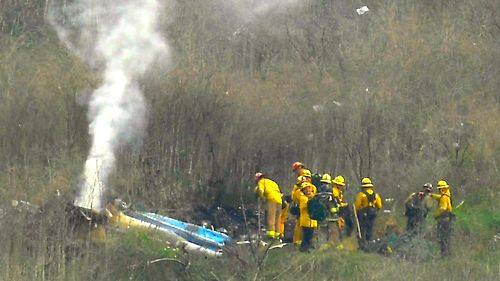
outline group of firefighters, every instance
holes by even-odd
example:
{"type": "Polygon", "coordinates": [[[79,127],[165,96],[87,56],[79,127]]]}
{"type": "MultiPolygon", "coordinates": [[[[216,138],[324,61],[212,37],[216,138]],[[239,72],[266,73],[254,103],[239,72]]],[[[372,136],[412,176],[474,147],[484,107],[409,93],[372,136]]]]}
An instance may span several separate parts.
{"type": "MultiPolygon", "coordinates": [[[[298,246],[300,251],[309,252],[313,247],[312,241],[319,224],[311,201],[321,201],[328,214],[326,219],[327,239],[328,243],[336,244],[338,248],[342,247],[341,240],[351,235],[354,229],[357,230],[359,248],[373,240],[373,227],[378,212],[382,207],[382,197],[374,191],[374,186],[370,178],[366,177],[361,180],[360,189],[356,196],[353,208],[345,201],[344,194],[346,183],[344,178],[341,174],[333,178],[328,174],[323,174],[316,181],[310,171],[302,162],[293,162],[292,167],[297,176],[297,180],[291,191],[291,195],[283,195],[278,184],[261,172],[254,174],[257,184],[255,191],[266,201],[267,221],[267,237],[271,239],[283,239],[285,232],[285,224],[290,214],[295,215],[295,225],[293,235],[293,242],[298,246]]],[[[432,184],[426,183],[419,192],[411,194],[405,202],[407,221],[407,232],[415,234],[422,233],[425,219],[429,211],[436,205],[435,217],[437,221],[437,233],[442,255],[445,256],[450,255],[450,246],[451,226],[453,218],[450,187],[446,181],[440,179],[437,184],[439,194],[432,193],[432,184]],[[437,200],[437,204],[432,202],[437,200]]]]}

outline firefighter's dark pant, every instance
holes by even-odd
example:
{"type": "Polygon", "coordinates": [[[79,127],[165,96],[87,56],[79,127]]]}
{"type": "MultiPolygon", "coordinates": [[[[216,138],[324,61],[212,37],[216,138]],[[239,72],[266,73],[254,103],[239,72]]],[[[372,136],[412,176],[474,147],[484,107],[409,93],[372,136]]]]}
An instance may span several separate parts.
{"type": "Polygon", "coordinates": [[[451,254],[451,241],[452,225],[453,217],[449,215],[446,215],[441,217],[437,219],[437,230],[438,240],[440,245],[441,251],[442,256],[450,256],[451,254]]]}
{"type": "Polygon", "coordinates": [[[361,235],[361,240],[365,241],[369,241],[372,240],[373,228],[376,217],[375,211],[370,209],[371,207],[369,207],[361,209],[359,219],[361,235]]]}
{"type": "Polygon", "coordinates": [[[425,218],[426,214],[421,210],[414,210],[411,212],[407,211],[406,213],[407,219],[408,217],[407,224],[407,231],[413,233],[418,234],[423,233],[424,228],[425,224],[425,218]]]}
{"type": "Polygon", "coordinates": [[[354,223],[352,218],[352,214],[351,210],[349,206],[345,206],[347,207],[343,207],[339,208],[339,216],[340,216],[344,219],[345,225],[345,233],[348,237],[349,236],[351,235],[354,228],[354,223]]]}
{"type": "Polygon", "coordinates": [[[302,227],[302,242],[300,246],[300,251],[307,251],[311,249],[312,247],[312,241],[314,234],[314,228],[306,227],[302,227]]]}

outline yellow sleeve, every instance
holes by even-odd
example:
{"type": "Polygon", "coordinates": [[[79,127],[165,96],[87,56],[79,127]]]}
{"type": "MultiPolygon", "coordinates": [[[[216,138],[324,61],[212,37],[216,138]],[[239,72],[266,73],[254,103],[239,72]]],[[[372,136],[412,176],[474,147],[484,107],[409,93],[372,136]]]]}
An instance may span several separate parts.
{"type": "Polygon", "coordinates": [[[293,202],[298,203],[299,203],[299,197],[300,193],[299,195],[300,190],[298,186],[297,185],[293,185],[295,186],[292,189],[292,194],[291,192],[293,202]]]}
{"type": "Polygon", "coordinates": [[[340,193],[338,189],[336,188],[332,188],[332,195],[335,199],[336,198],[340,200],[340,193]]]}
{"type": "Polygon", "coordinates": [[[302,211],[303,210],[307,209],[307,204],[309,200],[309,199],[306,195],[302,194],[301,193],[299,200],[299,207],[302,211]]]}
{"type": "Polygon", "coordinates": [[[263,198],[264,198],[264,191],[265,185],[263,181],[264,180],[259,180],[258,184],[255,189],[255,192],[259,192],[260,197],[263,198]]]}
{"type": "Polygon", "coordinates": [[[441,198],[441,194],[431,193],[433,194],[430,194],[431,197],[437,200],[439,200],[441,198]]]}
{"type": "Polygon", "coordinates": [[[356,210],[358,210],[362,208],[362,200],[365,195],[361,192],[359,192],[356,196],[355,202],[355,206],[356,210]]]}
{"type": "Polygon", "coordinates": [[[376,194],[375,207],[379,209],[381,209],[383,204],[382,205],[382,200],[380,195],[377,192],[376,194]]]}

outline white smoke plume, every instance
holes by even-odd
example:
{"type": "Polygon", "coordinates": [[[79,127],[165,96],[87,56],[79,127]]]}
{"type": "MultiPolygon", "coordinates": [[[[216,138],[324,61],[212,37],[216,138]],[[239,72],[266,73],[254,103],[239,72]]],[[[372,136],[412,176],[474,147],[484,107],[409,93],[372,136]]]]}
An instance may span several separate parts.
{"type": "Polygon", "coordinates": [[[117,145],[124,143],[141,133],[146,121],[145,115],[146,107],[138,82],[139,78],[147,71],[149,66],[160,56],[168,55],[169,50],[158,29],[162,7],[158,0],[121,0],[117,1],[87,0],[76,0],[69,6],[51,6],[50,19],[60,38],[69,48],[102,73],[102,84],[93,92],[89,105],[89,132],[92,137],[92,145],[85,164],[81,189],[74,203],[78,206],[99,211],[102,209],[102,199],[108,179],[115,166],[115,156],[117,145]]]}

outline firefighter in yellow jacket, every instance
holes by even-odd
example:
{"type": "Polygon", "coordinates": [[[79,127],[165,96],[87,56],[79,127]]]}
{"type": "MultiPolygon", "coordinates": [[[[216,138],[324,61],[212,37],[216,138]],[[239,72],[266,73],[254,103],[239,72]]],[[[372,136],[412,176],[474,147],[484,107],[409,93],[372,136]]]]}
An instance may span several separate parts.
{"type": "Polygon", "coordinates": [[[338,233],[340,234],[339,239],[342,239],[342,234],[343,230],[347,227],[347,236],[352,232],[353,224],[350,211],[349,206],[344,197],[345,180],[342,175],[337,175],[332,181],[332,208],[330,208],[330,212],[336,214],[338,217],[337,225],[340,232],[338,233]]]}
{"type": "MultiPolygon", "coordinates": [[[[301,190],[301,185],[306,182],[311,182],[310,172],[309,170],[305,170],[305,172],[306,176],[300,176],[298,177],[295,185],[293,186],[291,196],[292,194],[292,200],[296,209],[299,205],[300,197],[301,193],[300,188],[301,190]]],[[[300,214],[298,214],[296,220],[294,230],[293,243],[296,245],[300,245],[302,241],[302,229],[300,225],[300,214]]]]}
{"type": "Polygon", "coordinates": [[[279,227],[280,238],[282,238],[283,240],[285,233],[285,224],[288,218],[290,209],[290,206],[292,202],[292,198],[291,195],[287,195],[282,197],[282,202],[280,220],[280,229],[279,227]]]}
{"type": "Polygon", "coordinates": [[[442,255],[444,256],[448,256],[452,253],[450,247],[452,228],[452,223],[455,216],[452,212],[452,200],[450,188],[449,184],[444,180],[439,180],[437,183],[437,187],[441,194],[432,194],[432,197],[438,201],[438,205],[436,210],[435,217],[437,221],[437,233],[442,255]]]}
{"type": "Polygon", "coordinates": [[[279,187],[277,183],[272,180],[268,178],[261,172],[256,172],[255,177],[257,184],[255,190],[260,196],[262,198],[266,200],[267,220],[267,236],[271,238],[280,238],[280,222],[282,199],[282,194],[279,187]]]}
{"type": "Polygon", "coordinates": [[[355,208],[357,213],[360,226],[361,236],[361,241],[366,242],[372,240],[372,237],[374,222],[376,218],[378,210],[382,208],[382,200],[379,194],[374,191],[373,188],[374,187],[370,178],[364,177],[361,182],[361,186],[362,190],[357,194],[355,201],[355,208]]]}
{"type": "Polygon", "coordinates": [[[299,250],[307,252],[312,248],[312,240],[314,235],[314,231],[318,225],[317,221],[310,218],[308,210],[308,203],[309,199],[313,197],[312,192],[313,186],[310,182],[305,182],[301,185],[301,189],[297,192],[300,192],[299,197],[300,219],[299,219],[302,230],[302,241],[299,250]]]}

